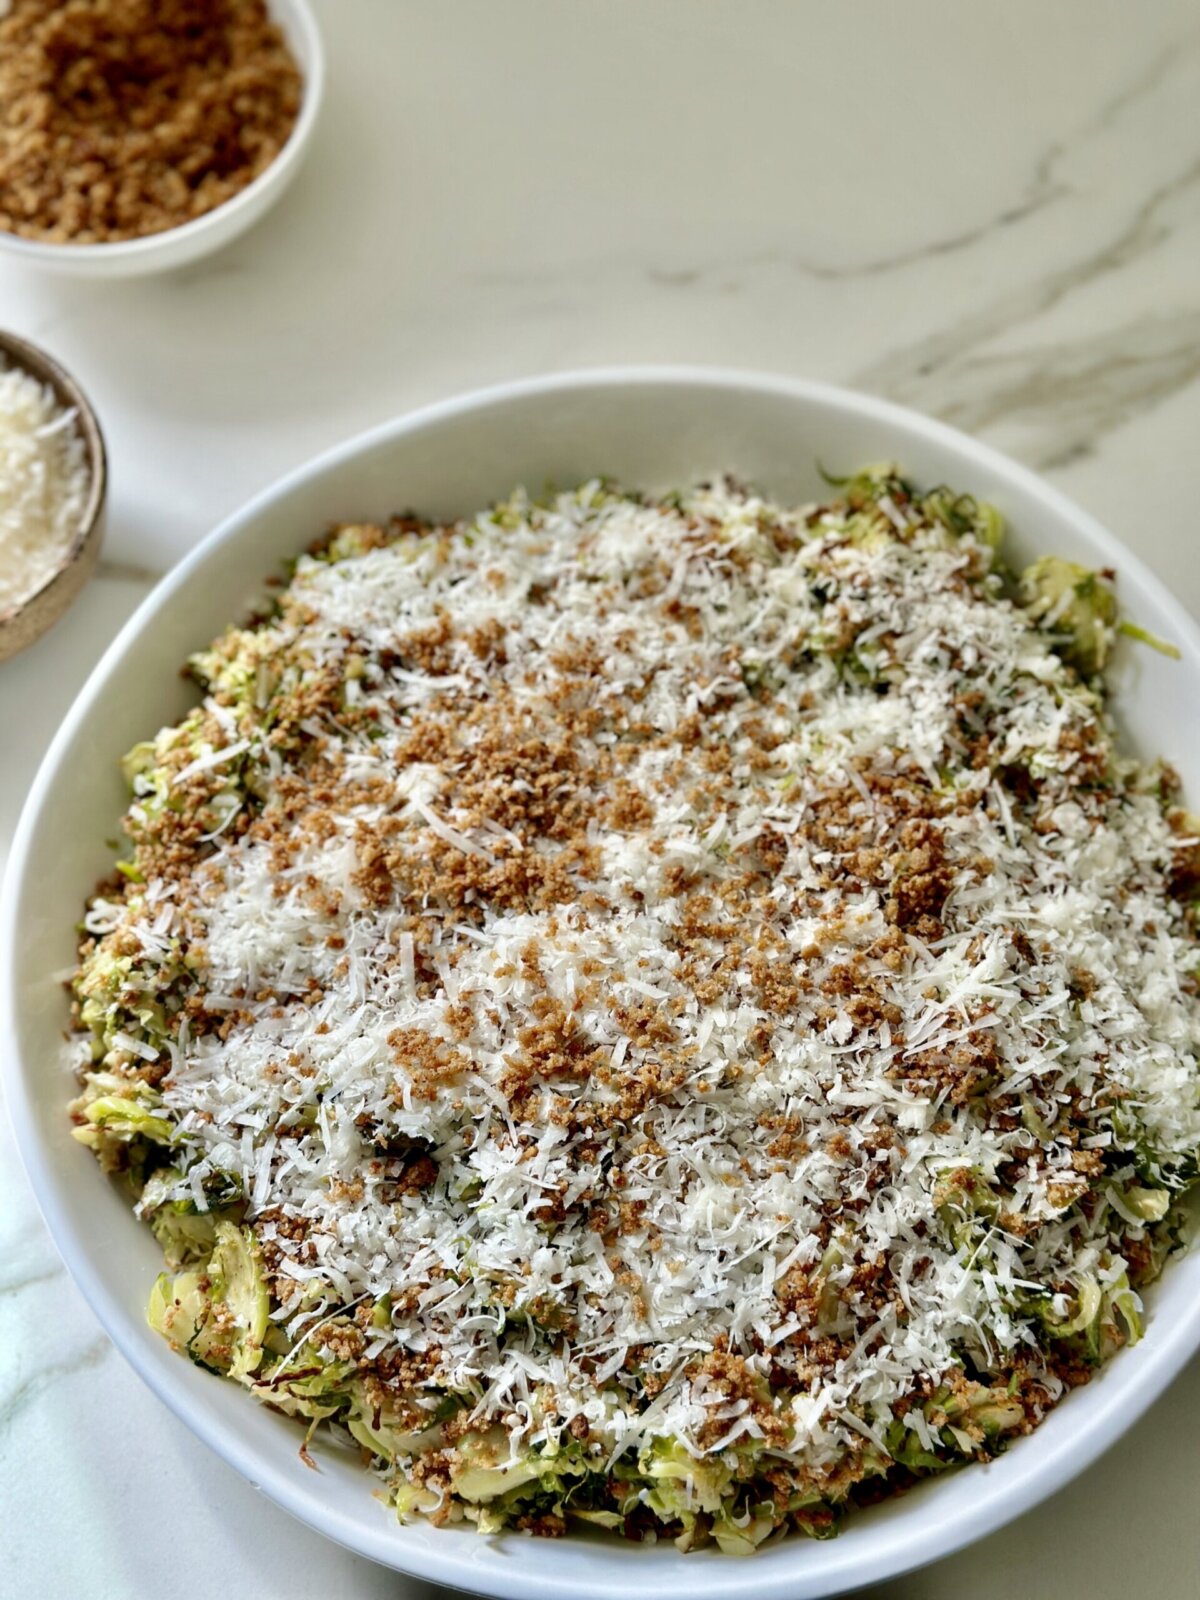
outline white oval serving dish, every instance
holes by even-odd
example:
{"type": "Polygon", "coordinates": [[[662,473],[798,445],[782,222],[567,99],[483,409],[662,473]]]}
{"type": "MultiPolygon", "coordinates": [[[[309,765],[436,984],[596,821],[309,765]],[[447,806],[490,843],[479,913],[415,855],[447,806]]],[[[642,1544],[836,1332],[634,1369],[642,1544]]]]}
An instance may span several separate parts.
{"type": "Polygon", "coordinates": [[[518,382],[433,406],[348,442],[266,491],[211,535],[155,589],[104,655],[60,729],[31,791],[12,850],[0,917],[4,1077],[20,1146],[41,1206],[66,1263],[113,1340],[163,1401],[246,1478],[303,1521],[364,1556],[427,1579],[513,1600],[607,1600],[615,1594],[654,1594],[661,1600],[804,1600],[878,1582],[978,1539],[1052,1493],[1115,1441],[1200,1347],[1200,1252],[1173,1263],[1151,1298],[1147,1334],[996,1462],[951,1474],[852,1518],[832,1542],[782,1539],[749,1560],[587,1537],[537,1541],[395,1524],[357,1461],[318,1444],[319,1473],[301,1463],[297,1426],[180,1358],[146,1326],[143,1306],[160,1264],[158,1246],[69,1133],[64,1105],[73,1088],[59,1055],[67,1004],[56,975],[73,962],[74,926],[89,888],[111,863],[105,843],[125,802],[117,761],[126,747],[182,713],[190,699],[178,665],[261,593],[261,579],[335,521],[412,509],[438,516],[469,513],[519,483],[568,485],[603,472],[631,486],[662,488],[729,470],[780,498],[804,499],[825,493],[819,474],[892,458],[925,484],[944,481],[995,503],[1004,512],[1017,559],[1049,552],[1116,569],[1125,613],[1181,649],[1179,662],[1123,643],[1114,667],[1119,714],[1138,751],[1171,757],[1194,801],[1200,794],[1200,740],[1194,738],[1200,693],[1200,630],[1162,584],[1110,533],[1031,473],[945,426],[880,401],[807,382],[733,372],[683,369],[619,369],[518,382]]]}

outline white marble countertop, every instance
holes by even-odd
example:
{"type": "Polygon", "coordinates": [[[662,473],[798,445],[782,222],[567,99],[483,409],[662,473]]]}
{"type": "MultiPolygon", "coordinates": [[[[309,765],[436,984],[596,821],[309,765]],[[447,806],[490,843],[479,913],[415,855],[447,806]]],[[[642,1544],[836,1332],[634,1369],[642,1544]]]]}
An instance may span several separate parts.
{"type": "MultiPolygon", "coordinates": [[[[311,160],[277,211],[222,255],[163,280],[97,284],[43,276],[0,258],[0,324],[43,343],[81,378],[104,418],[113,465],[109,539],[102,569],[66,622],[22,657],[0,666],[0,853],[54,726],[106,641],[160,573],[250,492],[337,439],[433,397],[537,370],[632,360],[724,363],[798,373],[865,387],[945,417],[1037,466],[1125,537],[1200,612],[1193,504],[1200,407],[1200,20],[1192,0],[1145,0],[1135,10],[1094,0],[867,3],[841,7],[776,0],[515,0],[434,6],[402,0],[316,0],[330,55],[328,103],[311,160]]],[[[214,1597],[242,1589],[264,1600],[350,1594],[412,1600],[436,1591],[355,1559],[290,1522],[195,1441],[124,1367],[63,1271],[34,1208],[5,1123],[0,1138],[0,1469],[5,1511],[0,1587],[9,1596],[214,1597]]],[[[984,1543],[886,1589],[891,1600],[1055,1594],[1061,1600],[1192,1599],[1200,1570],[1200,1365],[1194,1365],[1119,1447],[1052,1502],[984,1543]]]]}

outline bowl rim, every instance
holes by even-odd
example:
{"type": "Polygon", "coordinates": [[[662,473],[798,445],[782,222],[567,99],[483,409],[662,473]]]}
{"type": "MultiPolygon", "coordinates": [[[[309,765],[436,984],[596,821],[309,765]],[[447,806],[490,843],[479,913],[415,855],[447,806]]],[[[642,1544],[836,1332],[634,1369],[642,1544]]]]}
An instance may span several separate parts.
{"type": "MultiPolygon", "coordinates": [[[[634,386],[720,389],[778,395],[898,428],[955,454],[968,472],[973,465],[1006,481],[1067,522],[1100,554],[1150,590],[1188,664],[1200,673],[1200,625],[1134,553],[1068,497],[999,451],[911,408],[822,382],[719,366],[662,365],[588,368],[495,384],[421,407],[351,437],[275,481],[226,518],[154,587],[102,655],[67,713],[38,769],[15,832],[0,894],[0,1073],[23,1164],[57,1250],[110,1338],[142,1379],[188,1428],[257,1488],[303,1523],[357,1554],[423,1579],[517,1600],[611,1600],[612,1582],[598,1566],[597,1577],[567,1577],[514,1558],[507,1540],[507,1561],[477,1547],[474,1560],[456,1540],[439,1549],[396,1549],[395,1529],[364,1490],[363,1505],[378,1518],[378,1526],[323,1499],[238,1434],[211,1408],[196,1405],[170,1375],[140,1358],[143,1330],[116,1299],[85,1229],[77,1229],[55,1173],[55,1149],[42,1145],[34,1103],[18,1060],[19,934],[16,915],[32,833],[58,768],[74,744],[109,674],[162,607],[225,545],[247,535],[264,512],[298,488],[377,446],[459,417],[530,397],[634,386]]],[[[735,1592],[744,1600],[784,1600],[836,1594],[899,1576],[962,1549],[1046,1499],[1095,1462],[1158,1397],[1200,1346],[1200,1318],[1178,1318],[1157,1328],[1154,1349],[1126,1359],[1119,1387],[1097,1379],[1073,1430],[1047,1436],[1032,1470],[1005,1478],[931,1542],[926,1528],[898,1523],[873,1547],[848,1550],[838,1540],[823,1546],[820,1572],[807,1575],[796,1562],[765,1567],[715,1556],[694,1574],[696,1596],[735,1592]]],[[[798,1555],[813,1548],[808,1541],[794,1540],[798,1555]]],[[[671,1584],[664,1594],[690,1592],[671,1584]]],[[[639,1569],[632,1551],[627,1573],[639,1569]]]]}
{"type": "Polygon", "coordinates": [[[40,586],[9,610],[0,612],[0,641],[7,629],[46,599],[75,563],[98,529],[106,498],[108,473],[106,445],[97,412],[80,384],[58,361],[39,346],[21,336],[0,329],[0,370],[6,363],[20,369],[40,383],[50,387],[64,407],[75,411],[83,440],[89,471],[88,493],[75,536],[56,567],[40,586]]]}
{"type": "Polygon", "coordinates": [[[226,225],[243,211],[252,208],[265,191],[290,176],[308,144],[323,98],[325,78],[325,56],[320,30],[308,0],[264,0],[278,24],[282,22],[279,11],[289,11],[309,58],[309,65],[302,69],[302,94],[300,110],[284,144],[269,165],[238,193],[197,217],[179,225],[129,239],[78,244],[30,239],[0,228],[0,248],[27,262],[81,267],[116,262],[140,262],[153,255],[192,241],[219,225],[226,225]]]}

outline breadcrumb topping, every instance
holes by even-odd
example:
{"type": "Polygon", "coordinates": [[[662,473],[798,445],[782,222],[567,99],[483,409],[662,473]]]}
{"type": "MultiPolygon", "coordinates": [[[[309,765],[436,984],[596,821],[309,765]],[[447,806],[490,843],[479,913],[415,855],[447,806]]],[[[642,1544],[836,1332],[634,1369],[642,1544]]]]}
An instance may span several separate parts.
{"type": "MultiPolygon", "coordinates": [[[[130,881],[92,901],[83,973],[120,956],[123,1034],[150,1054],[106,1041],[104,1068],[152,1083],[174,1147],[154,1201],[198,1204],[223,1176],[238,1185],[264,1262],[281,1348],[337,1358],[428,1431],[384,1459],[418,1509],[485,1520],[466,1486],[464,1431],[492,1440],[491,1469],[571,1458],[603,1488],[579,1504],[691,1527],[660,1489],[662,1451],[682,1451],[689,1497],[705,1461],[757,1489],[730,1514],[751,1544],[789,1519],[820,1533],[857,1481],[986,1453],[1026,1428],[1140,1325],[1137,1286],[1162,1265],[1169,1198],[1193,1179],[1199,1143],[1197,945],[1185,887],[1195,847],[1166,775],[1118,756],[1098,680],[1080,677],[1052,630],[1009,597],[982,517],[888,475],[859,481],[825,505],[789,510],[727,482],[655,502],[593,484],[540,505],[523,496],[456,526],[347,527],[298,563],[274,614],[196,658],[205,703],[135,762],[130,881]],[[149,1034],[136,1015],[149,996],[160,1008],[149,1034]]],[[[558,1533],[571,1503],[520,1499],[505,1520],[558,1533]]]]}
{"type": "Polygon", "coordinates": [[[141,237],[187,223],[229,200],[263,172],[280,153],[296,121],[302,97],[301,75],[290,49],[263,0],[6,0],[0,7],[0,229],[48,243],[100,243],[141,237]]]}

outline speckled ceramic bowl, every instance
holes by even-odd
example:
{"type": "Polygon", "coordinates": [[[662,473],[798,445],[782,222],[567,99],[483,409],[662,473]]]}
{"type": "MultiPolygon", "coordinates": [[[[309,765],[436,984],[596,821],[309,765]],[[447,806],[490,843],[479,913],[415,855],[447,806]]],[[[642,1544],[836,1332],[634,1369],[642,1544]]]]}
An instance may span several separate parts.
{"type": "Polygon", "coordinates": [[[1121,641],[1113,662],[1114,706],[1135,750],[1174,758],[1190,796],[1200,796],[1200,743],[1194,738],[1200,691],[1200,630],[1170,593],[1113,535],[1034,474],[943,424],[863,395],[775,376],[689,369],[620,369],[529,380],[459,398],[397,420],[337,448],[260,495],[201,544],[156,588],[112,644],[67,716],[36,779],[14,841],[0,914],[0,1064],[21,1150],[48,1224],[72,1274],[118,1347],[165,1403],[252,1484],[309,1525],[363,1556],[426,1579],[512,1600],[640,1600],[808,1600],[884,1581],[980,1538],[1054,1492],[1114,1443],[1200,1347],[1200,1249],[1172,1263],[1148,1297],[1147,1332],[996,1461],[943,1475],[848,1519],[844,1531],[828,1542],[786,1536],[746,1559],[707,1549],[682,1556],[668,1540],[650,1547],[592,1533],[556,1540],[480,1536],[467,1527],[400,1526],[372,1494],[378,1486],[353,1453],[318,1435],[311,1446],[319,1471],[301,1462],[298,1426],[174,1353],[146,1324],[145,1301],[162,1261],[157,1242],[70,1134],[65,1105],[75,1086],[59,1059],[68,1006],[59,977],[74,957],[74,931],[88,889],[112,862],[104,841],[127,800],[118,769],[119,754],[191,704],[178,664],[260,596],[262,578],[335,520],[380,518],[409,505],[435,517],[469,514],[520,482],[572,484],[602,472],[652,491],[728,470],[778,497],[803,500],[827,494],[817,464],[843,471],[867,461],[895,460],[924,483],[947,482],[998,505],[1017,565],[1045,552],[1116,570],[1127,614],[1180,648],[1178,661],[1121,641]]]}
{"type": "Polygon", "coordinates": [[[82,589],[97,563],[103,538],[107,483],[106,453],[101,429],[93,408],[78,384],[60,365],[35,346],[15,336],[0,331],[0,366],[17,366],[54,391],[63,406],[74,409],[83,438],[90,479],[86,503],[76,534],[56,572],[37,590],[16,608],[0,612],[0,661],[27,647],[62,616],[82,589]]]}

